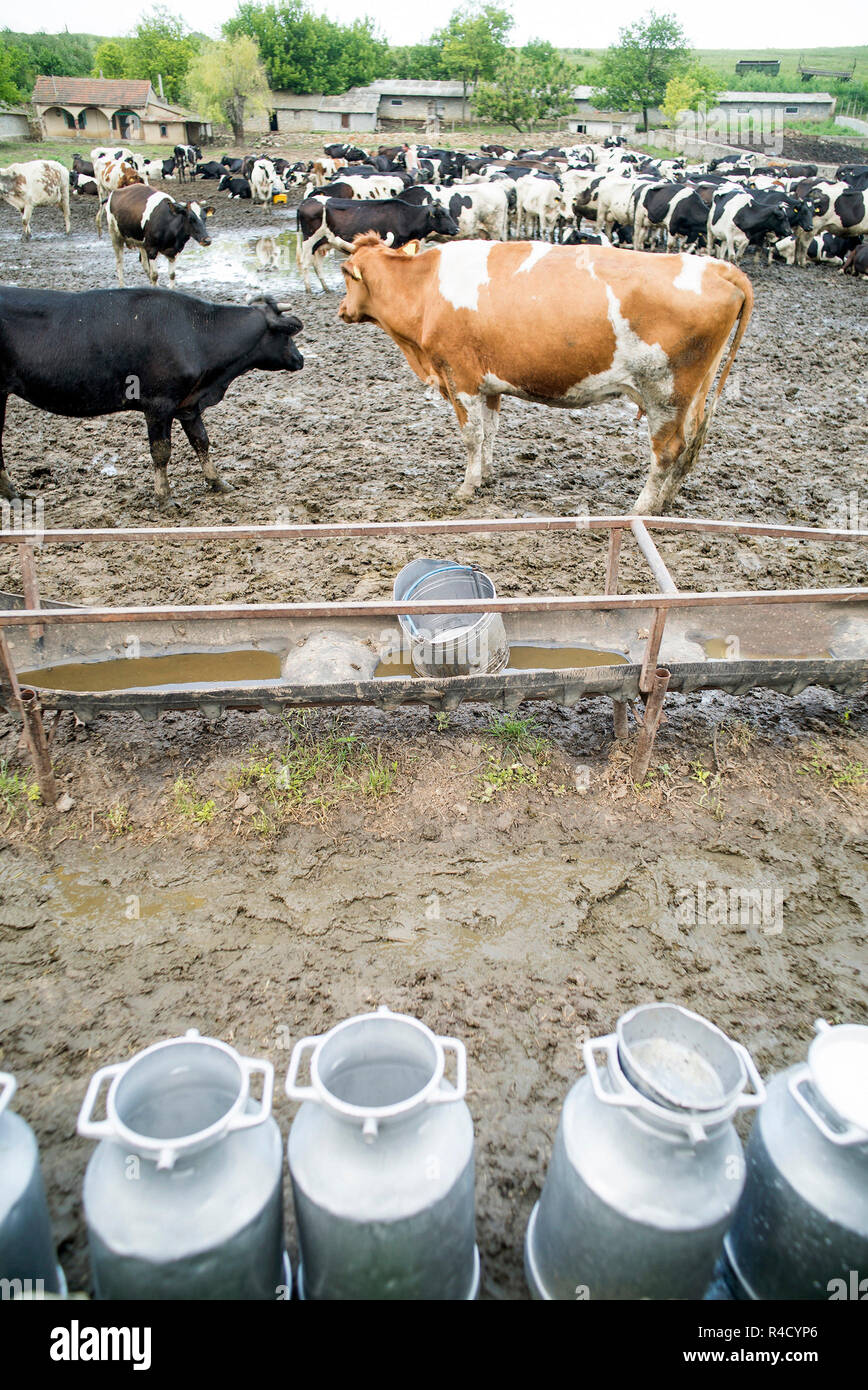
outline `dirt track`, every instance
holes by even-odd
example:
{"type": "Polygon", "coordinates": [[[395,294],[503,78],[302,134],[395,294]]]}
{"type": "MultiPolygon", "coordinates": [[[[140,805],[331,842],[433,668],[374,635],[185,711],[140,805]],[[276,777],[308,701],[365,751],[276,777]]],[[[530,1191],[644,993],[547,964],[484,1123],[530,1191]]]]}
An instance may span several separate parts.
{"type": "MultiPolygon", "coordinates": [[[[273,829],[255,827],[266,798],[256,784],[239,793],[237,775],[255,742],[265,754],[286,746],[287,732],[267,717],[231,715],[214,730],[192,715],[166,716],[155,726],[116,716],[74,733],[65,721],[55,737],[58,768],[77,804],[64,818],[18,808],[0,855],[1,1065],[19,1076],[19,1106],[39,1135],[57,1233],[72,1288],[88,1286],[79,1194],[89,1146],[74,1136],[76,1110],[94,1069],[192,1024],[286,1065],[285,1039],[323,1030],[352,1012],[386,1001],[468,1041],[476,1149],[484,1296],[520,1298],[523,1225],[543,1178],[561,1099],[578,1070],[581,1038],[608,1032],[622,1010],[655,996],[688,1003],[748,1045],[765,1072],[803,1056],[815,1017],[865,1021],[865,782],[852,769],[868,764],[868,704],[809,689],[800,697],[673,696],[647,788],[627,791],[623,754],[611,747],[608,703],[537,710],[544,747],[522,756],[537,780],[486,796],[485,770],[503,751],[485,707],[466,707],[443,728],[423,710],[345,715],[338,725],[396,769],[393,790],[378,798],[350,789],[330,809],[305,803],[273,829]],[[679,922],[677,904],[703,885],[780,891],[783,923],[679,922]],[[216,804],[212,819],[198,827],[180,812],[170,789],[180,774],[216,804]],[[589,770],[589,790],[576,792],[576,767],[589,770]]],[[[179,261],[180,286],[227,301],[259,287],[296,302],[306,369],[293,377],[247,376],[206,417],[216,457],[235,491],[221,498],[208,494],[179,430],[171,477],[182,523],[627,511],[644,479],[648,437],[625,402],[571,416],[509,400],[498,445],[499,479],[468,507],[451,500],[463,473],[462,451],[448,408],[432,403],[380,331],[337,322],[337,293],[302,295],[288,260],[290,213],[228,203],[218,194],[214,245],[179,261]],[[280,269],[261,271],[255,247],[261,235],[275,236],[280,269]]],[[[854,493],[866,508],[868,287],[827,269],[753,266],[756,314],[699,466],[677,501],[680,514],[840,525],[854,493]]],[[[74,556],[59,548],[37,557],[42,593],[76,602],[258,600],[385,595],[406,554],[395,542],[341,549],[324,541],[307,547],[213,547],[176,554],[111,546],[74,556]]],[[[10,401],[5,437],[7,463],[23,493],[44,500],[47,526],[159,524],[143,422],[133,415],[76,423],[10,401]]],[[[682,588],[862,584],[865,551],[687,538],[661,546],[682,588]]],[[[73,237],[57,236],[57,210],[37,210],[32,243],[20,243],[16,215],[0,205],[0,277],[6,283],[74,290],[114,285],[113,253],[93,235],[94,200],[75,202],[73,237]]],[[[588,536],[465,543],[460,557],[482,561],[503,593],[599,589],[604,552],[588,536]]],[[[622,588],[645,588],[643,569],[625,546],[622,588]]],[[[1,754],[23,769],[12,725],[3,717],[1,754]]],[[[145,283],[136,258],[127,255],[127,284],[145,283]]],[[[324,738],[331,720],[315,716],[310,733],[324,738]]],[[[7,564],[0,587],[21,590],[7,564]]],[[[285,1130],[292,1108],[280,1100],[277,1115],[285,1130]]]]}

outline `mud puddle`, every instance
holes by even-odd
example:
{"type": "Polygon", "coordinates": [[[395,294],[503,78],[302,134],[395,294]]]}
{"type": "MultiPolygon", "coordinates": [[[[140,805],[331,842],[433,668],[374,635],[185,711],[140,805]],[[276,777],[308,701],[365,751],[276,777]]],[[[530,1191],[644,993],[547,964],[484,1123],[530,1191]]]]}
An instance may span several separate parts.
{"type": "Polygon", "coordinates": [[[243,650],[177,654],[148,658],[121,658],[107,661],[66,664],[19,673],[19,683],[28,687],[83,692],[102,692],[153,687],[175,687],[196,688],[216,683],[220,685],[279,679],[281,671],[280,657],[271,651],[243,650]]]}
{"type": "MultiPolygon", "coordinates": [[[[624,653],[586,648],[560,648],[516,645],[509,648],[509,663],[506,670],[553,670],[587,668],[627,664],[629,659],[624,653]]],[[[421,678],[409,659],[400,661],[386,661],[379,663],[374,672],[374,678],[402,677],[407,678],[421,678]]]]}
{"type": "MultiPolygon", "coordinates": [[[[177,282],[181,289],[212,290],[215,285],[225,289],[263,292],[276,296],[303,292],[303,283],[296,261],[297,237],[293,218],[291,227],[266,229],[247,236],[214,233],[210,248],[190,243],[177,264],[177,282]]],[[[330,291],[343,291],[343,280],[339,266],[343,257],[333,254],[321,258],[320,267],[330,291]]],[[[312,289],[323,294],[314,272],[310,276],[312,289]]]]}

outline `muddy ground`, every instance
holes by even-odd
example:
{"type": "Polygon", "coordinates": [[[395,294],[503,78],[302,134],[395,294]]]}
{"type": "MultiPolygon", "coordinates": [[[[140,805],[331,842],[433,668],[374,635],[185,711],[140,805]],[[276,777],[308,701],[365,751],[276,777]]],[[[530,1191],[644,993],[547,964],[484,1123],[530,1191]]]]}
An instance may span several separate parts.
{"type": "MultiPolygon", "coordinates": [[[[811,688],[795,699],[772,694],[671,696],[646,785],[632,788],[604,699],[571,710],[539,705],[535,727],[499,727],[490,707],[468,705],[447,719],[413,708],[277,719],[234,713],[212,728],[196,715],[165,715],[156,725],[117,715],[76,730],[67,715],[53,735],[57,772],[75,805],[63,815],[43,809],[9,778],[31,776],[11,720],[1,717],[3,844],[0,854],[0,1066],[18,1075],[18,1108],[37,1129],[61,1257],[73,1289],[89,1288],[79,1190],[90,1146],[74,1134],[78,1107],[95,1068],[193,1025],[285,1067],[292,1040],[383,1002],[466,1040],[477,1143],[478,1224],[485,1298],[523,1298],[521,1245],[528,1213],[540,1190],[563,1095],[580,1070],[581,1040],[609,1032],[622,1011],[650,998],[683,1001],[748,1045],[764,1073],[804,1056],[814,1019],[865,1020],[867,702],[811,688]],[[279,754],[312,773],[295,799],[272,786],[266,769],[279,754]],[[721,905],[719,890],[767,892],[760,915],[721,905]]],[[[243,378],[205,418],[232,494],[207,494],[180,431],[171,476],[182,523],[627,511],[645,473],[646,433],[626,403],[571,415],[506,401],[497,480],[470,505],[454,502],[462,452],[448,409],[432,402],[379,330],[339,324],[336,292],[302,294],[290,260],[292,212],[231,204],[217,194],[213,247],[184,254],[181,287],[228,301],[260,288],[292,301],[304,323],[302,373],[243,378]]],[[[842,525],[866,499],[868,287],[826,269],[753,266],[757,311],[703,456],[675,505],[679,514],[842,525]]],[[[42,593],[77,602],[208,602],[384,596],[408,554],[399,542],[44,549],[36,558],[42,593]]],[[[8,467],[50,526],[159,525],[143,423],[133,415],[75,423],[10,401],[5,438],[8,467]]],[[[687,537],[661,545],[682,588],[822,586],[865,582],[864,550],[687,537]]],[[[81,290],[114,284],[112,249],[94,236],[92,200],[74,202],[72,238],[57,233],[57,210],[37,210],[32,243],[20,243],[15,213],[0,205],[0,277],[5,283],[81,290]]],[[[458,556],[483,562],[503,594],[600,589],[605,555],[598,538],[572,534],[538,539],[462,540],[458,556]]],[[[624,545],[622,589],[648,586],[635,551],[624,545]]],[[[21,591],[15,569],[1,556],[0,588],[21,591]]],[[[293,1110],[277,1090],[276,1114],[285,1132],[293,1110]]],[[[128,285],[145,283],[136,258],[127,255],[128,285]]]]}

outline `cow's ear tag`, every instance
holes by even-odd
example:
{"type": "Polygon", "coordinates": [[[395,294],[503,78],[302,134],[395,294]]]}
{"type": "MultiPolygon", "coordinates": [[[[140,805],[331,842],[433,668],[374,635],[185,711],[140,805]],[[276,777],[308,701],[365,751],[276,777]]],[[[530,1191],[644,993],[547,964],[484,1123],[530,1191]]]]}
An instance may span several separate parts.
{"type": "Polygon", "coordinates": [[[360,271],[357,266],[354,265],[350,267],[350,272],[354,278],[360,281],[362,280],[362,276],[360,271]]]}
{"type": "Polygon", "coordinates": [[[404,255],[412,257],[416,255],[419,249],[419,245],[418,241],[410,241],[402,249],[404,255]]]}

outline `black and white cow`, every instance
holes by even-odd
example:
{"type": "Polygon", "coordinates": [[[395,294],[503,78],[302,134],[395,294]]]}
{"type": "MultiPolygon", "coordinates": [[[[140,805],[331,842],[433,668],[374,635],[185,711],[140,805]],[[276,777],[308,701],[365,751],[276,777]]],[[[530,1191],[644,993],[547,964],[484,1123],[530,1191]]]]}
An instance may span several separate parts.
{"type": "Polygon", "coordinates": [[[807,256],[809,260],[841,266],[849,255],[859,244],[859,239],[839,236],[833,232],[825,231],[810,239],[807,250],[807,256]]]}
{"type": "Polygon", "coordinates": [[[225,173],[218,183],[218,191],[227,191],[232,199],[250,200],[252,196],[250,181],[245,178],[225,173]]]}
{"type": "Polygon", "coordinates": [[[332,159],[346,163],[364,162],[368,157],[365,151],[358,147],[345,143],[335,143],[324,147],[324,153],[332,159]]]}
{"type": "Polygon", "coordinates": [[[143,267],[152,286],[157,284],[156,258],[161,254],[168,260],[170,288],[174,288],[176,259],[190,238],[205,246],[212,244],[206,228],[205,218],[213,213],[213,208],[204,208],[194,202],[186,203],[178,202],[169,194],[152,190],[142,185],[134,185],[111,193],[107,205],[107,222],[115,254],[119,285],[123,287],[123,252],[125,247],[138,250],[143,267]]]}
{"type": "Polygon", "coordinates": [[[708,209],[699,192],[688,186],[672,184],[655,185],[639,189],[636,195],[633,234],[633,246],[636,251],[644,249],[649,230],[664,229],[666,250],[673,242],[676,252],[683,247],[697,249],[701,240],[704,245],[707,229],[708,209]]]}
{"type": "Polygon", "coordinates": [[[813,222],[812,231],[814,235],[823,230],[832,230],[843,236],[857,236],[868,232],[868,192],[853,188],[842,181],[817,181],[808,196],[813,212],[813,222]]]}
{"type": "Polygon", "coordinates": [[[787,213],[779,202],[767,203],[751,192],[722,191],[715,194],[708,213],[707,230],[707,246],[710,253],[716,256],[718,244],[724,245],[724,259],[738,263],[749,246],[767,246],[771,241],[773,253],[774,244],[791,240],[791,228],[787,213]]]}
{"type": "Polygon", "coordinates": [[[159,502],[170,501],[167,467],[170,461],[172,421],[179,420],[213,491],[229,491],[209,455],[210,446],[201,411],[221,401],[232,381],[250,370],[298,371],[304,362],[292,339],[303,327],[297,318],[283,314],[273,299],[262,298],[246,306],[218,304],[160,289],[102,290],[75,293],[2,287],[0,298],[0,495],[10,499],[18,496],[2,457],[2,432],[7,396],[12,395],[57,415],[86,418],[132,410],[144,413],[155,474],[155,489],[159,502]]]}
{"type": "Polygon", "coordinates": [[[437,203],[415,207],[399,199],[370,200],[310,198],[300,203],[297,214],[298,237],[297,256],[306,290],[310,290],[309,273],[312,264],[323,288],[327,288],[321,274],[317,252],[331,247],[351,254],[355,236],[374,231],[391,246],[398,248],[413,240],[423,240],[430,236],[453,237],[458,236],[458,226],[451,216],[437,203]]]}
{"type": "Polygon", "coordinates": [[[200,147],[193,145],[176,145],[173,152],[180,181],[185,181],[189,172],[192,178],[197,161],[201,160],[202,154],[200,147]]]}

